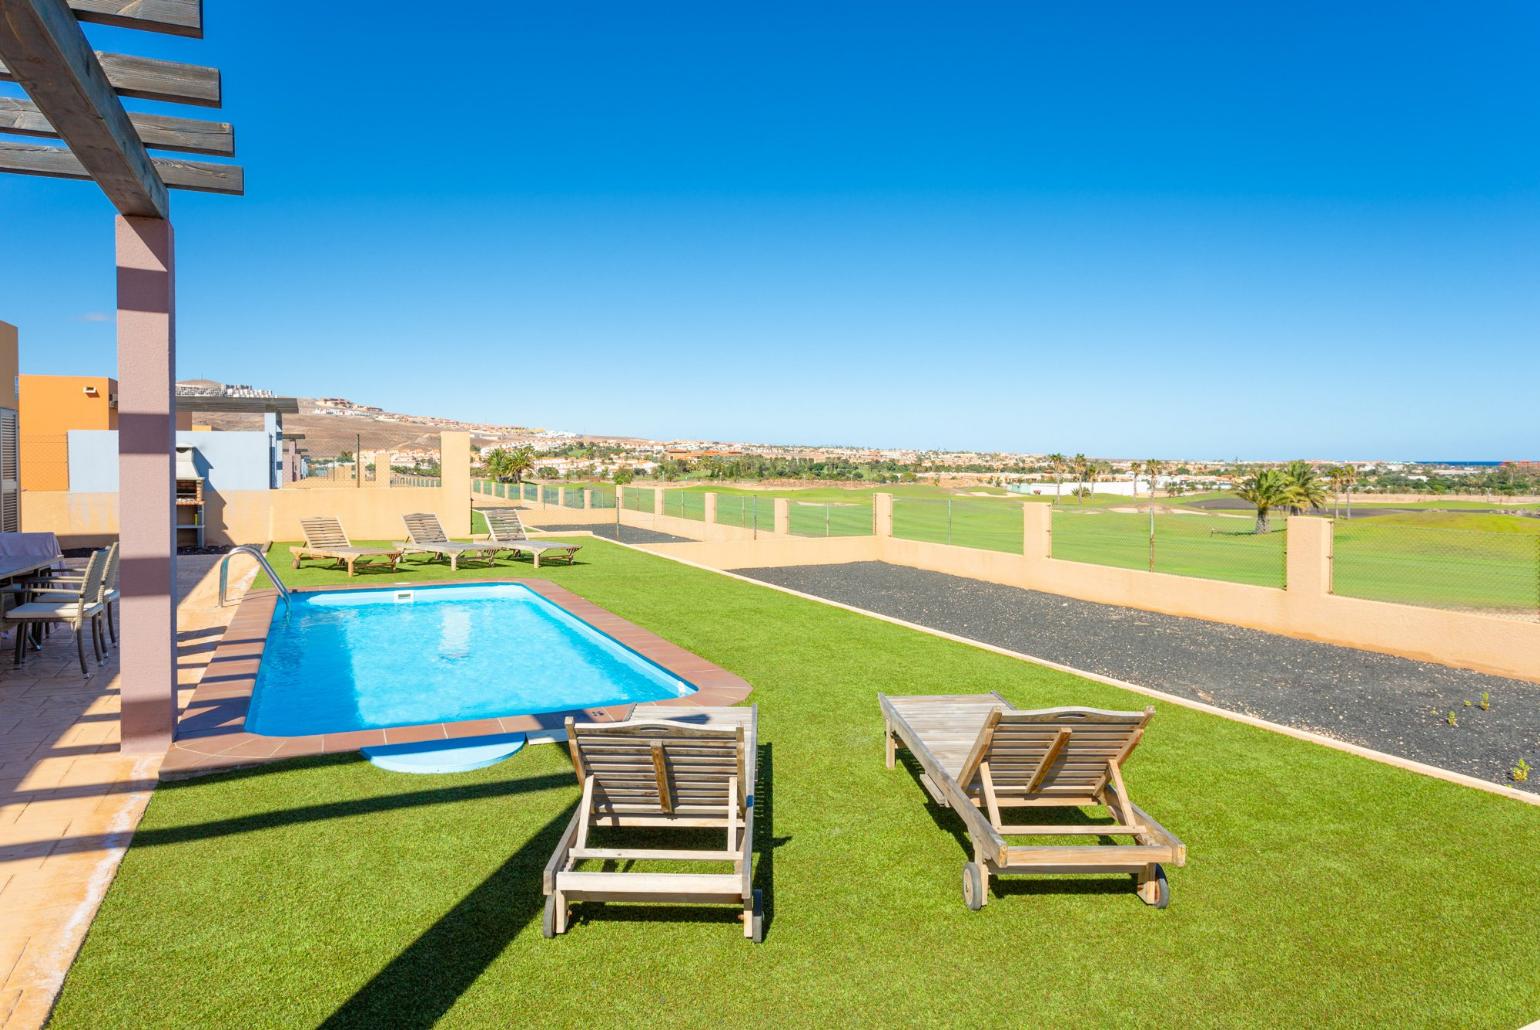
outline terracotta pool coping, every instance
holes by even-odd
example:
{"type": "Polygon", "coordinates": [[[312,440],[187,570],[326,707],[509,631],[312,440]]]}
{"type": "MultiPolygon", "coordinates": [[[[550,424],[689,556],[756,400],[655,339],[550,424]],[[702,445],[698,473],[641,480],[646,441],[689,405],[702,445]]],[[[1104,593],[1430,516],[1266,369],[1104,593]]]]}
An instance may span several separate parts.
{"type": "MultiPolygon", "coordinates": [[[[296,757],[356,751],[369,746],[513,733],[560,739],[567,716],[590,721],[620,721],[628,716],[633,704],[529,715],[289,737],[269,736],[247,732],[244,727],[278,593],[273,589],[249,591],[243,598],[177,726],[176,737],[161,766],[161,778],[184,777],[296,757]]],[[[326,586],[293,588],[292,593],[361,589],[393,590],[454,585],[520,584],[526,587],[697,688],[696,693],[658,703],[688,705],[734,705],[746,699],[753,688],[743,679],[549,581],[536,578],[496,578],[463,583],[442,580],[394,582],[378,586],[326,586]]]]}

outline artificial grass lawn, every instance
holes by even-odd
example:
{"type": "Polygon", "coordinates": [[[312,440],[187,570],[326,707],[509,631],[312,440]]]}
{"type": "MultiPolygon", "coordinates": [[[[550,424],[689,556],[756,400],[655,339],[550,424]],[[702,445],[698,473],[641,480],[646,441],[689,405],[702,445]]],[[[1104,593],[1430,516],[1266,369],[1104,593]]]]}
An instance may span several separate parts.
{"type": "MultiPolygon", "coordinates": [[[[1173,905],[1161,912],[1138,903],[1124,877],[1005,879],[981,913],[963,907],[959,871],[968,857],[956,817],[930,806],[911,769],[884,770],[877,693],[1000,691],[1015,704],[1144,707],[1147,698],[606,543],[587,539],[578,565],[540,573],[747,678],[755,687],[762,747],[756,879],[769,899],[768,935],[759,947],[743,939],[729,909],[585,908],[568,936],[542,939],[540,872],[579,795],[564,748],[534,745],[505,763],[464,775],[420,777],[386,773],[352,757],[303,760],[158,788],[61,996],[55,1026],[200,1025],[502,1025],[510,1023],[723,1025],[953,1023],[1237,1025],[1360,1024],[1518,1026],[1540,1010],[1533,859],[1540,809],[1164,703],[1127,771],[1132,795],[1188,844],[1190,865],[1170,871],[1173,905]]],[[[340,572],[282,569],[292,583],[345,583],[340,572]]],[[[529,573],[525,563],[462,572],[460,578],[529,573]]]]}

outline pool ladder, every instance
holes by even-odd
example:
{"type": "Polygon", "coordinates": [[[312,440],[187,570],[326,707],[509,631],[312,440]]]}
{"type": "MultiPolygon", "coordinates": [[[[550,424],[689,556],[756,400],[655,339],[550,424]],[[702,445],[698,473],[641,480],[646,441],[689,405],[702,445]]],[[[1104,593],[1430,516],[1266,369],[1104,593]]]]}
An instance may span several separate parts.
{"type": "Polygon", "coordinates": [[[222,557],[219,568],[219,606],[224,607],[226,603],[228,580],[228,568],[230,560],[238,554],[245,553],[253,557],[275,586],[285,606],[286,614],[290,611],[290,593],[261,550],[251,545],[239,545],[234,547],[222,557]]]}

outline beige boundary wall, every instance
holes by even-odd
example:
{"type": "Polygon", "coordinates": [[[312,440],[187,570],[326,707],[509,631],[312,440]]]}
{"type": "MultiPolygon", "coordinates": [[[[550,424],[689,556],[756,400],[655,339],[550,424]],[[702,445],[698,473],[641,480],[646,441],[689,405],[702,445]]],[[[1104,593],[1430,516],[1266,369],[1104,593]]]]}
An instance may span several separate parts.
{"type": "MultiPolygon", "coordinates": [[[[458,476],[445,475],[439,488],[390,487],[387,475],[382,482],[257,491],[233,491],[222,494],[206,493],[206,542],[212,545],[249,543],[263,545],[275,541],[302,539],[301,518],[319,515],[337,516],[352,539],[404,539],[403,515],[416,512],[435,512],[450,536],[465,537],[470,535],[469,434],[444,433],[441,440],[443,467],[465,470],[458,476]]],[[[65,548],[101,546],[116,538],[118,530],[118,497],[116,493],[75,493],[60,491],[22,491],[21,498],[22,528],[28,531],[54,531],[65,548]]]]}
{"type": "MultiPolygon", "coordinates": [[[[1364,600],[1330,593],[1333,525],[1329,519],[1303,516],[1288,519],[1287,590],[1051,559],[1051,507],[1044,505],[1023,506],[1023,555],[894,538],[891,534],[891,495],[877,494],[874,500],[874,530],[872,537],[801,538],[761,532],[758,541],[707,540],[703,542],[644,545],[647,550],[721,569],[879,561],[1102,603],[1231,624],[1286,635],[1540,682],[1540,624],[1477,614],[1364,600]]],[[[651,529],[650,516],[625,512],[622,523],[651,529]]]]}

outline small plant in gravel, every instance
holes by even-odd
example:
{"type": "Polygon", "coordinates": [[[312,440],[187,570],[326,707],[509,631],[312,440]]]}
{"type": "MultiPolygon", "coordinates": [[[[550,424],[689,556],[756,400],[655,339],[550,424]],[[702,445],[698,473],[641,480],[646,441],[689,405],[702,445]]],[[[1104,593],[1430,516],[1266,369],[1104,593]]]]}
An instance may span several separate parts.
{"type": "Polygon", "coordinates": [[[1473,702],[1467,698],[1463,703],[1463,707],[1469,708],[1473,706],[1473,702]]]}
{"type": "Polygon", "coordinates": [[[1454,710],[1449,710],[1446,717],[1446,722],[1448,726],[1452,728],[1458,726],[1458,721],[1454,710]]]}
{"type": "Polygon", "coordinates": [[[1516,782],[1522,783],[1528,780],[1531,766],[1525,759],[1521,758],[1516,765],[1511,771],[1512,779],[1516,782]]]}
{"type": "Polygon", "coordinates": [[[1483,692],[1480,697],[1479,707],[1484,711],[1490,710],[1490,696],[1488,692],[1483,692]]]}

